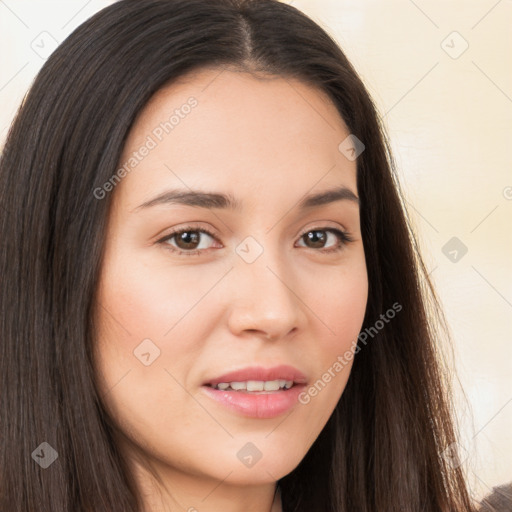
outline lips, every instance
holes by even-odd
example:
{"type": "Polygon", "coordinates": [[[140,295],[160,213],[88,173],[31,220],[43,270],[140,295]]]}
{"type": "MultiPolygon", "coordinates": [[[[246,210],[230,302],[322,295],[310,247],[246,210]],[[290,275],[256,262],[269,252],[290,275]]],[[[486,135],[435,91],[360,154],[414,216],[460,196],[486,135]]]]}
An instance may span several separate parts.
{"type": "Polygon", "coordinates": [[[277,417],[287,412],[297,405],[299,396],[306,386],[307,380],[304,374],[294,367],[287,365],[281,365],[270,368],[258,367],[250,367],[220,375],[207,380],[201,387],[202,393],[222,407],[238,415],[256,419],[268,419],[277,417]]]}

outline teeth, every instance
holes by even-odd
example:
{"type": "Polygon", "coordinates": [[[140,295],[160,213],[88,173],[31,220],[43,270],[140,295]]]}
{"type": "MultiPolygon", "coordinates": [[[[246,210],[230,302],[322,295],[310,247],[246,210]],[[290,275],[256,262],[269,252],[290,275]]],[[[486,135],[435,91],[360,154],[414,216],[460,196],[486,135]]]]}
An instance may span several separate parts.
{"type": "Polygon", "coordinates": [[[265,381],[263,387],[265,391],[277,391],[280,387],[279,381],[275,380],[276,381],[265,381]]]}
{"type": "Polygon", "coordinates": [[[264,384],[266,384],[262,381],[247,381],[247,385],[246,389],[251,392],[254,391],[263,391],[264,389],[264,384]]]}
{"type": "Polygon", "coordinates": [[[293,385],[293,381],[288,381],[281,379],[277,380],[269,381],[256,381],[252,380],[241,382],[221,383],[211,386],[216,389],[223,390],[228,390],[253,392],[268,391],[277,391],[280,389],[290,389],[293,385]]]}

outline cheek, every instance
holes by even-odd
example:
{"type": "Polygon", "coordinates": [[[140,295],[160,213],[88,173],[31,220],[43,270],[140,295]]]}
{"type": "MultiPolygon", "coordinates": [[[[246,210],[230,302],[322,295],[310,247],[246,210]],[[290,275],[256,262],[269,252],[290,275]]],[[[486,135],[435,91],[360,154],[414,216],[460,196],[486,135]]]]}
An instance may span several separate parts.
{"type": "Polygon", "coordinates": [[[173,441],[183,435],[182,431],[204,421],[201,409],[191,407],[180,383],[185,381],[187,367],[192,364],[193,357],[200,349],[194,342],[195,338],[185,332],[186,320],[179,322],[197,300],[183,281],[184,294],[178,292],[181,279],[178,272],[173,272],[172,280],[160,269],[155,270],[138,262],[138,266],[126,260],[111,258],[104,268],[104,279],[99,287],[98,302],[98,327],[95,352],[95,361],[99,386],[102,393],[102,400],[111,418],[122,433],[149,453],[156,447],[155,456],[160,452],[178,457],[173,441]],[[184,419],[176,423],[176,417],[184,419]]]}
{"type": "Polygon", "coordinates": [[[182,359],[182,352],[187,350],[183,343],[176,343],[170,353],[168,343],[172,338],[174,331],[165,336],[184,314],[180,305],[187,300],[186,294],[176,293],[173,287],[180,286],[178,272],[172,283],[164,280],[165,276],[161,269],[155,270],[136,255],[136,251],[118,249],[113,243],[106,253],[102,271],[102,278],[98,288],[97,321],[97,338],[95,342],[95,353],[97,372],[100,385],[115,412],[114,417],[123,417],[122,409],[131,410],[137,417],[138,411],[151,417],[158,417],[158,408],[161,404],[160,391],[170,397],[173,393],[171,378],[165,371],[173,358],[182,359]]]}
{"type": "Polygon", "coordinates": [[[172,423],[171,411],[180,418],[189,418],[188,413],[183,404],[183,389],[178,383],[187,383],[187,369],[191,368],[201,353],[206,335],[202,324],[197,318],[215,314],[210,300],[202,300],[218,279],[219,270],[199,278],[192,265],[172,268],[161,261],[149,260],[142,251],[138,254],[136,249],[116,247],[112,244],[106,254],[98,293],[97,316],[97,337],[95,345],[95,355],[98,381],[105,396],[112,416],[122,421],[127,420],[127,411],[135,424],[143,424],[148,421],[153,425],[172,423]]]}
{"type": "Polygon", "coordinates": [[[326,353],[334,351],[344,350],[357,338],[363,323],[368,297],[368,281],[366,267],[363,252],[334,271],[330,268],[325,270],[322,278],[315,279],[315,287],[310,283],[310,290],[317,288],[318,293],[308,293],[309,298],[308,305],[325,327],[323,339],[326,353]]]}
{"type": "Polygon", "coordinates": [[[318,362],[314,379],[301,398],[301,403],[315,411],[319,425],[327,420],[337,403],[347,383],[352,367],[357,339],[362,327],[368,298],[368,281],[364,259],[358,259],[351,265],[340,266],[339,272],[326,272],[321,293],[309,295],[312,300],[310,307],[318,318],[317,342],[314,347],[310,347],[310,356],[318,362]]]}
{"type": "Polygon", "coordinates": [[[175,267],[162,263],[162,258],[148,259],[144,253],[139,254],[135,251],[120,250],[109,259],[104,271],[105,277],[100,287],[99,302],[105,307],[98,312],[105,318],[107,323],[112,324],[121,339],[125,339],[128,332],[132,343],[148,338],[158,340],[168,339],[180,323],[196,309],[201,300],[218,278],[217,272],[199,279],[198,273],[193,271],[193,266],[175,267]]]}

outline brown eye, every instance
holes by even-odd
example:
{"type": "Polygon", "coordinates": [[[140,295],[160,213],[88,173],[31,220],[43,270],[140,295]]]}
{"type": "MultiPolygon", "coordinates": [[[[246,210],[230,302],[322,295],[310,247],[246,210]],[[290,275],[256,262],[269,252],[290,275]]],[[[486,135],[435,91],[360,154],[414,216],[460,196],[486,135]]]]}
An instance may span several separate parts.
{"type": "Polygon", "coordinates": [[[159,241],[161,243],[167,246],[168,249],[179,254],[188,255],[195,255],[210,248],[212,239],[215,242],[215,236],[207,230],[191,227],[185,227],[170,234],[159,241]],[[209,237],[211,240],[209,243],[208,239],[209,237]]]}
{"type": "Polygon", "coordinates": [[[309,247],[314,248],[322,248],[327,241],[327,237],[324,230],[312,230],[302,236],[305,241],[307,245],[308,241],[310,243],[309,247]]]}
{"type": "Polygon", "coordinates": [[[200,242],[200,236],[197,231],[184,231],[174,235],[176,241],[176,245],[181,249],[197,249],[196,245],[200,242]]]}
{"type": "Polygon", "coordinates": [[[306,247],[312,249],[319,249],[323,252],[333,252],[340,251],[349,242],[353,240],[348,233],[334,228],[317,228],[309,230],[302,235],[300,239],[304,241],[306,247]],[[329,240],[329,234],[331,234],[338,239],[338,243],[333,245],[326,246],[329,240]]]}

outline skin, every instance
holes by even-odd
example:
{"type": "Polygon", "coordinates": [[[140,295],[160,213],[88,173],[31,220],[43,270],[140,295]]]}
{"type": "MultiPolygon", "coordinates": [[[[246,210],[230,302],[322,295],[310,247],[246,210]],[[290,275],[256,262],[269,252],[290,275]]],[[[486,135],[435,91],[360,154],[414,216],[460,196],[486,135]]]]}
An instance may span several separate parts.
{"type": "Polygon", "coordinates": [[[205,379],[251,365],[270,367],[280,363],[293,365],[304,373],[312,385],[352,346],[362,326],[369,291],[357,202],[343,200],[299,212],[297,205],[304,195],[344,185],[357,195],[356,162],[347,158],[337,147],[350,134],[334,105],[321,91],[299,81],[277,77],[259,77],[231,70],[204,69],[158,91],[133,125],[120,164],[126,162],[160,123],[192,96],[199,102],[114,189],[97,298],[96,368],[105,406],[118,430],[118,443],[134,471],[148,511],[181,510],[205,512],[264,512],[281,510],[279,499],[272,505],[276,481],[295,469],[327,422],[344,389],[353,363],[349,362],[308,404],[295,404],[293,409],[275,418],[255,419],[233,412],[205,395],[201,387],[205,379]],[[166,203],[138,209],[139,205],[172,188],[189,188],[233,194],[242,205],[240,212],[166,203]],[[171,249],[193,251],[177,239],[158,241],[187,224],[213,231],[215,238],[197,232],[200,255],[174,254],[171,249]],[[254,238],[264,251],[253,263],[246,262],[235,250],[248,235],[254,238]],[[145,338],[159,348],[161,354],[147,367],[133,353],[145,338]],[[249,441],[263,454],[258,463],[246,468],[236,454],[249,441]],[[320,231],[326,241],[308,242],[305,232],[333,228],[348,232],[354,240],[346,245],[331,231],[320,231]],[[324,252],[341,245],[339,252],[324,252]]]}

